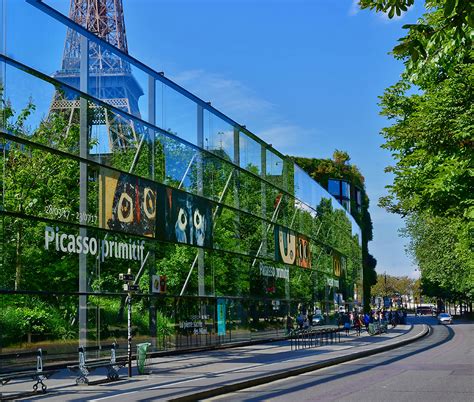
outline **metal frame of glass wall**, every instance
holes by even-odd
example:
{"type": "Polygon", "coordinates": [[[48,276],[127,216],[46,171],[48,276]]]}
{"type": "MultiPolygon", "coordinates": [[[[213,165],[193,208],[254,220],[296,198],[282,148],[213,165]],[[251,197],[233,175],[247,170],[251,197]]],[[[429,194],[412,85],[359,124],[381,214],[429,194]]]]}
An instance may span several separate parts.
{"type": "Polygon", "coordinates": [[[55,354],[71,354],[77,346],[126,339],[126,295],[118,273],[132,272],[138,290],[133,298],[132,328],[135,342],[149,340],[156,350],[200,346],[266,337],[285,336],[285,315],[324,313],[328,323],[335,318],[340,297],[353,307],[362,301],[360,228],[339,203],[295,164],[245,128],[151,68],[101,40],[40,0],[27,0],[6,8],[7,0],[0,0],[3,23],[0,60],[1,105],[2,197],[1,203],[0,352],[46,343],[55,354]],[[141,115],[133,115],[95,96],[90,87],[100,88],[103,77],[91,73],[88,56],[91,45],[126,62],[144,94],[139,103],[141,115]],[[68,28],[80,36],[80,78],[75,87],[51,73],[49,59],[33,56],[42,48],[58,55],[68,28]],[[51,101],[59,94],[77,107],[77,114],[67,119],[59,113],[51,113],[51,101]],[[20,36],[22,17],[29,14],[45,32],[36,38],[20,36]],[[125,146],[114,148],[104,130],[103,120],[111,122],[116,133],[136,139],[125,146]]]}

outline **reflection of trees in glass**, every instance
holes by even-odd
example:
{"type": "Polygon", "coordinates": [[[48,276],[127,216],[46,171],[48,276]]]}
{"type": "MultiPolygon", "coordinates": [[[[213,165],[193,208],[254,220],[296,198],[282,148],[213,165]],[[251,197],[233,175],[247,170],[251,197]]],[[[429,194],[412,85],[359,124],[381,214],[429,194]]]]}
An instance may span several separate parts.
{"type": "Polygon", "coordinates": [[[364,190],[364,178],[358,168],[354,165],[349,163],[350,158],[347,152],[336,150],[333,155],[333,159],[322,159],[294,157],[295,162],[324,187],[327,188],[329,179],[344,179],[351,183],[352,186],[362,192],[361,200],[362,204],[359,211],[356,203],[357,199],[355,194],[351,194],[351,213],[361,229],[362,239],[361,238],[362,250],[363,280],[363,286],[364,304],[367,308],[370,304],[370,288],[375,282],[376,276],[375,272],[376,260],[368,251],[368,244],[372,239],[372,223],[369,211],[369,200],[367,195],[364,190]]]}
{"type": "MultiPolygon", "coordinates": [[[[244,253],[245,257],[219,251],[204,251],[206,293],[213,296],[228,295],[283,299],[289,296],[309,302],[324,289],[316,270],[331,268],[327,248],[333,247],[348,255],[356,254],[347,243],[352,241],[344,216],[330,209],[318,217],[298,207],[295,199],[259,179],[257,167],[249,165],[246,169],[253,174],[238,170],[228,162],[226,154],[219,155],[222,159],[206,154],[166,136],[158,134],[151,141],[146,140],[134,148],[116,148],[109,154],[99,155],[101,163],[138,176],[148,178],[200,195],[252,214],[242,213],[234,209],[214,204],[214,246],[219,250],[244,253]],[[274,258],[273,226],[267,221],[273,218],[277,222],[313,239],[313,270],[290,266],[290,291],[288,295],[284,279],[260,275],[260,260],[254,257],[274,258]],[[328,235],[317,234],[322,217],[326,226],[337,225],[341,230],[328,235]],[[153,160],[155,172],[150,171],[153,160]]],[[[67,222],[79,223],[75,216],[79,209],[79,162],[37,148],[4,141],[3,211],[55,219],[65,224],[54,224],[61,232],[76,235],[80,233],[76,225],[68,226],[67,222]],[[69,216],[47,215],[48,205],[59,211],[69,211],[69,216]]],[[[78,270],[78,254],[44,250],[44,231],[46,223],[3,214],[1,223],[2,253],[1,287],[8,289],[44,290],[53,288],[61,292],[77,292],[78,270]]],[[[147,241],[146,248],[151,253],[140,280],[141,292],[149,291],[149,273],[167,275],[168,294],[180,294],[199,249],[186,246],[147,241]]],[[[79,130],[76,124],[68,125],[60,114],[54,114],[29,133],[23,123],[35,107],[31,104],[18,115],[4,105],[1,110],[8,129],[18,136],[49,147],[78,155],[79,130]]],[[[55,336],[76,336],[77,299],[51,298],[47,305],[17,297],[5,302],[9,307],[0,319],[14,322],[9,308],[28,308],[37,304],[37,315],[46,322],[38,331],[50,331],[52,324],[61,329],[55,336]],[[54,320],[63,320],[57,326],[54,320]]],[[[131,267],[136,274],[141,263],[111,258],[101,261],[98,257],[88,256],[88,290],[95,292],[122,292],[118,275],[131,267]]],[[[92,312],[89,316],[89,331],[98,331],[93,337],[106,337],[123,330],[124,296],[111,299],[89,296],[88,305],[92,312]]],[[[88,168],[88,213],[99,214],[98,181],[100,169],[91,164],[88,168]]],[[[251,308],[252,323],[259,326],[261,314],[277,315],[276,309],[266,302],[251,308]]],[[[150,299],[139,298],[135,305],[141,330],[146,328],[150,299]]],[[[124,241],[134,237],[124,234],[98,231],[91,226],[87,230],[89,236],[124,241]]],[[[198,295],[197,263],[195,263],[185,295],[198,295]]],[[[291,189],[293,180],[290,176],[277,178],[291,189]]],[[[156,307],[171,312],[173,307],[155,300],[156,307]]],[[[146,131],[135,126],[138,134],[146,131]]]]}
{"type": "MultiPolygon", "coordinates": [[[[79,199],[78,194],[79,171],[77,162],[59,157],[39,149],[4,140],[3,164],[4,168],[3,183],[3,210],[23,215],[27,215],[53,217],[58,214],[71,216],[71,220],[78,208],[79,199]]],[[[8,261],[5,270],[11,270],[14,266],[14,272],[9,273],[7,281],[14,279],[14,290],[22,289],[22,282],[27,281],[35,275],[34,265],[46,262],[48,258],[43,262],[41,247],[36,250],[31,248],[31,244],[41,244],[40,239],[44,239],[44,225],[14,217],[3,217],[8,221],[8,225],[4,224],[3,231],[5,238],[4,245],[4,261],[8,261]]],[[[31,103],[16,117],[12,110],[5,126],[16,136],[41,144],[51,146],[64,151],[78,148],[78,127],[72,127],[66,132],[66,124],[60,116],[53,116],[48,121],[44,121],[31,133],[22,131],[24,119],[35,109],[31,103]]]]}
{"type": "MultiPolygon", "coordinates": [[[[4,138],[2,142],[3,182],[3,200],[2,210],[14,215],[3,215],[0,222],[2,239],[1,254],[0,286],[4,289],[43,291],[47,289],[55,289],[67,292],[77,291],[77,270],[70,268],[76,266],[77,255],[60,255],[53,250],[45,251],[44,246],[45,223],[23,218],[23,214],[53,218],[60,214],[63,220],[73,220],[79,204],[78,189],[79,175],[78,162],[60,157],[36,148],[9,141],[4,138]]],[[[24,333],[33,334],[52,333],[59,337],[69,337],[74,335],[68,330],[75,319],[75,307],[65,299],[50,298],[48,303],[44,303],[39,296],[16,296],[2,296],[2,313],[0,317],[7,342],[9,338],[9,328],[18,335],[10,340],[17,341],[24,333]]],[[[0,109],[3,127],[13,135],[66,152],[77,153],[78,148],[79,130],[75,125],[68,128],[61,116],[53,115],[47,120],[41,122],[38,127],[32,130],[25,126],[25,121],[35,108],[31,101],[20,113],[16,114],[8,103],[3,103],[0,109]]]]}

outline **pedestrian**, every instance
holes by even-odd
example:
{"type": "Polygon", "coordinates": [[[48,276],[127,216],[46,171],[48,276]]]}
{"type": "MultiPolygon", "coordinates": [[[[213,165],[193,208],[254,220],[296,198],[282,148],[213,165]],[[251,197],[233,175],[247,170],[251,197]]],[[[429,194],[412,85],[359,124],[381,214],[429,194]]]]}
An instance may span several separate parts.
{"type": "Polygon", "coordinates": [[[344,328],[346,336],[348,336],[351,327],[350,318],[348,314],[347,314],[343,316],[344,322],[344,328]]]}
{"type": "Polygon", "coordinates": [[[365,313],[364,316],[364,323],[366,331],[368,332],[369,322],[370,324],[370,318],[368,313],[365,313]]]}
{"type": "Polygon", "coordinates": [[[296,321],[299,329],[302,330],[303,328],[304,321],[304,317],[302,313],[300,313],[297,318],[296,321]]]}
{"type": "Polygon", "coordinates": [[[354,322],[354,327],[356,331],[357,336],[360,336],[361,332],[361,325],[362,325],[360,316],[359,315],[355,315],[354,322]]]}
{"type": "Polygon", "coordinates": [[[305,330],[309,329],[309,322],[308,318],[304,317],[303,323],[303,327],[305,330]]]}
{"type": "Polygon", "coordinates": [[[294,323],[293,322],[293,318],[288,314],[286,318],[286,323],[287,333],[288,335],[292,332],[294,323]]]}

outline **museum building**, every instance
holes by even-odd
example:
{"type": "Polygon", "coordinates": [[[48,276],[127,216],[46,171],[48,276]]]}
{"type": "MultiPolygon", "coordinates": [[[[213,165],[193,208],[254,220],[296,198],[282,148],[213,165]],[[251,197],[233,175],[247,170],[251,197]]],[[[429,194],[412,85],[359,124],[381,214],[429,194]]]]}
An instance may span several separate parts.
{"type": "Polygon", "coordinates": [[[122,1],[103,1],[106,6],[94,10],[95,0],[72,0],[69,9],[55,9],[56,2],[45,0],[0,0],[0,144],[2,155],[0,222],[0,352],[21,348],[33,348],[45,342],[58,353],[74,353],[78,345],[94,345],[127,339],[127,304],[131,303],[133,342],[150,342],[154,350],[188,348],[231,342],[286,336],[286,315],[321,315],[326,323],[334,322],[339,310],[359,308],[362,300],[361,233],[354,219],[339,202],[293,162],[239,123],[129,54],[122,1]],[[42,28],[30,36],[31,23],[42,28]]]}

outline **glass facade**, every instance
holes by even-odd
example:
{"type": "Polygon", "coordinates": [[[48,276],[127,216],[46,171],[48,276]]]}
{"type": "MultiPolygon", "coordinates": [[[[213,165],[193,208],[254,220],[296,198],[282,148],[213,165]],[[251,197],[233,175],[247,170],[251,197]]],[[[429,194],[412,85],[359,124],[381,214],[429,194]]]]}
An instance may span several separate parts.
{"type": "Polygon", "coordinates": [[[343,180],[335,179],[328,179],[328,190],[331,195],[343,206],[346,211],[351,212],[351,188],[350,183],[343,180]]]}
{"type": "Polygon", "coordinates": [[[48,353],[73,355],[78,345],[116,341],[126,343],[127,329],[126,304],[128,298],[118,274],[131,272],[138,289],[132,300],[132,325],[134,342],[151,341],[155,350],[192,347],[266,337],[285,336],[285,316],[303,310],[321,310],[330,322],[341,303],[356,305],[363,297],[353,289],[361,286],[361,231],[347,211],[294,163],[233,120],[142,63],[87,31],[44,2],[0,0],[2,25],[0,47],[0,147],[2,160],[0,214],[0,352],[32,347],[48,341],[48,353]],[[30,17],[42,31],[35,37],[20,35],[30,17]],[[74,52],[63,43],[66,36],[74,46],[74,52]],[[97,53],[107,66],[98,66],[97,53]]]}

